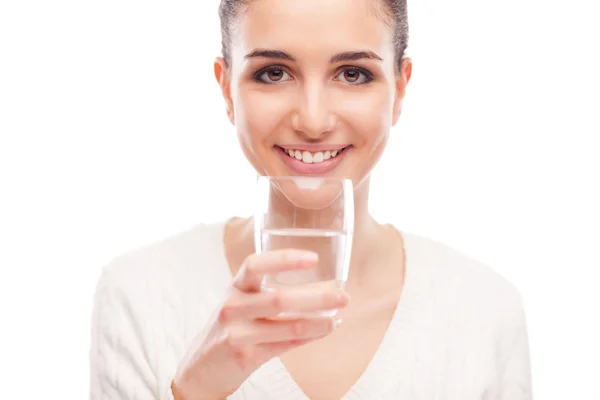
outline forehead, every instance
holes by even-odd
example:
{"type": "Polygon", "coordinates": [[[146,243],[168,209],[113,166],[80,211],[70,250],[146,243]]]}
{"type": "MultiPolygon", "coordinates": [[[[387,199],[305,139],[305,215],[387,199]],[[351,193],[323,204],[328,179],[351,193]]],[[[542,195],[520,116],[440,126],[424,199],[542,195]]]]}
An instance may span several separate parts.
{"type": "Polygon", "coordinates": [[[264,48],[284,50],[299,56],[309,52],[313,57],[322,54],[328,57],[334,53],[355,49],[370,49],[385,59],[393,55],[392,31],[383,17],[380,0],[253,0],[240,15],[234,30],[232,40],[233,53],[247,52],[255,48],[264,48]]]}

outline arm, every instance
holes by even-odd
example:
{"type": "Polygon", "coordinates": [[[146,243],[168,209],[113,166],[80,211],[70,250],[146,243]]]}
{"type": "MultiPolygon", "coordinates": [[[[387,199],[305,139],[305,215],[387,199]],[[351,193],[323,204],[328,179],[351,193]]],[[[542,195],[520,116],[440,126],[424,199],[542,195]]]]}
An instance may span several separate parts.
{"type": "Polygon", "coordinates": [[[92,324],[90,358],[90,369],[91,373],[90,382],[91,400],[133,400],[168,399],[166,392],[162,397],[158,392],[158,385],[156,376],[148,362],[148,355],[143,345],[142,339],[143,328],[137,315],[133,312],[126,292],[117,280],[106,269],[101,276],[96,288],[93,311],[92,324]]]}
{"type": "Polygon", "coordinates": [[[513,318],[512,333],[508,342],[509,344],[500,364],[498,378],[497,393],[490,399],[499,400],[532,400],[532,395],[529,348],[528,335],[524,312],[520,300],[519,305],[513,318]]]}

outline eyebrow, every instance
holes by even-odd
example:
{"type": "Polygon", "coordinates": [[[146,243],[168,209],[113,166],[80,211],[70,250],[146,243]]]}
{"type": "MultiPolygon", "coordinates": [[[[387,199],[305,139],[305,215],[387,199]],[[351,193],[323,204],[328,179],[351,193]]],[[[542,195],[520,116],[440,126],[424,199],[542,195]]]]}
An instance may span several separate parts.
{"type": "Polygon", "coordinates": [[[258,57],[287,60],[292,61],[296,60],[290,55],[282,51],[277,50],[255,49],[244,57],[246,59],[258,57]]]}
{"type": "MultiPolygon", "coordinates": [[[[355,61],[363,59],[370,59],[382,61],[383,59],[374,52],[365,50],[366,51],[350,51],[338,53],[332,56],[329,61],[331,63],[336,63],[348,61],[355,61]]],[[[284,51],[277,50],[259,49],[255,49],[243,57],[246,59],[259,57],[292,61],[296,59],[284,51]]]]}
{"type": "Polygon", "coordinates": [[[372,59],[382,61],[383,59],[375,53],[371,51],[350,51],[346,52],[342,52],[335,55],[330,58],[330,63],[335,63],[347,61],[354,61],[364,59],[372,59]]]}

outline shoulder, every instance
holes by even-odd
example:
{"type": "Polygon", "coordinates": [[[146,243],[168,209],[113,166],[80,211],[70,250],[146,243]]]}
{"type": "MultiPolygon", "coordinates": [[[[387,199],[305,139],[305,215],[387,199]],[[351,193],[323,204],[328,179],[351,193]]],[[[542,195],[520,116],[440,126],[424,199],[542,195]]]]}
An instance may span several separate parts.
{"type": "Polygon", "coordinates": [[[223,250],[222,238],[224,223],[220,222],[209,224],[197,224],[186,230],[138,248],[122,253],[102,266],[101,277],[118,285],[127,285],[148,279],[154,279],[168,275],[174,276],[192,273],[204,273],[211,275],[213,269],[219,268],[223,250]]]}
{"type": "Polygon", "coordinates": [[[103,266],[96,287],[93,302],[90,357],[92,394],[96,396],[107,391],[120,398],[140,396],[144,398],[153,398],[167,390],[167,376],[173,372],[187,345],[205,318],[218,295],[218,270],[224,268],[218,257],[222,249],[221,233],[223,224],[199,224],[185,231],[119,255],[103,266]]]}
{"type": "Polygon", "coordinates": [[[184,312],[187,304],[197,304],[211,306],[213,298],[218,299],[221,287],[226,288],[228,269],[223,253],[222,235],[225,222],[208,224],[198,224],[184,231],[155,242],[119,255],[107,263],[103,265],[97,282],[94,300],[96,308],[103,308],[111,304],[113,309],[120,308],[131,317],[142,318],[158,312],[166,307],[174,312],[184,312]]]}
{"type": "Polygon", "coordinates": [[[523,323],[523,307],[522,296],[514,284],[488,265],[458,250],[438,241],[419,235],[408,233],[405,237],[408,268],[414,268],[414,273],[422,277],[426,281],[437,308],[453,316],[483,324],[488,323],[497,327],[514,327],[523,323]]]}
{"type": "Polygon", "coordinates": [[[525,398],[521,393],[530,393],[528,336],[525,313],[521,294],[515,285],[489,266],[458,250],[438,241],[412,234],[405,234],[405,242],[407,265],[407,284],[413,297],[419,301],[411,301],[412,308],[420,307],[427,331],[429,340],[424,343],[427,348],[439,350],[436,354],[459,354],[472,365],[476,365],[483,380],[492,379],[495,389],[503,390],[506,395],[520,393],[520,398],[525,398]],[[501,381],[495,380],[496,375],[501,381]]]}

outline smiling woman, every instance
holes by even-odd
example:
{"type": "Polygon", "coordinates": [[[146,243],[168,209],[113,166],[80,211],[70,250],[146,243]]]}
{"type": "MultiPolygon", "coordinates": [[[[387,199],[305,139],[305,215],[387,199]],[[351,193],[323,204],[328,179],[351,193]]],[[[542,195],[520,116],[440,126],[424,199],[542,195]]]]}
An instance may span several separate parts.
{"type": "MultiPolygon", "coordinates": [[[[259,175],[273,177],[316,177],[352,182],[354,221],[349,274],[344,290],[320,287],[302,291],[284,288],[272,291],[260,290],[264,276],[277,272],[314,268],[318,263],[319,246],[310,244],[302,250],[285,248],[256,254],[253,219],[236,217],[214,224],[202,224],[169,239],[122,256],[106,267],[97,288],[94,310],[91,393],[93,400],[173,399],[182,400],[253,399],[367,399],[522,400],[531,398],[527,330],[520,295],[512,284],[482,264],[442,244],[375,221],[368,209],[370,175],[385,149],[391,129],[400,119],[405,91],[412,75],[412,62],[405,54],[408,38],[406,0],[223,0],[220,7],[223,55],[214,61],[214,70],[231,123],[235,125],[242,151],[259,175]],[[337,315],[282,320],[282,312],[309,312],[337,309],[337,315]]],[[[297,206],[293,212],[282,195],[273,214],[300,220],[308,218],[297,206]]],[[[321,195],[318,184],[311,196],[321,195]]]]}
{"type": "MultiPolygon", "coordinates": [[[[321,175],[333,171],[340,163],[342,159],[342,154],[346,155],[345,150],[351,149],[352,145],[321,144],[285,144],[275,145],[276,149],[290,157],[283,157],[286,166],[295,173],[321,175]],[[318,165],[306,165],[308,164],[320,164],[318,165]]],[[[360,85],[369,83],[374,80],[374,76],[368,69],[357,66],[347,66],[342,68],[338,75],[333,77],[332,80],[350,85],[360,85]]],[[[257,83],[280,84],[294,80],[293,76],[285,70],[285,66],[271,65],[256,72],[253,77],[257,83]]],[[[368,51],[348,51],[335,54],[330,58],[329,63],[333,65],[364,60],[376,60],[383,61],[383,59],[373,52],[368,51]]],[[[292,63],[298,63],[294,57],[280,50],[272,50],[256,49],[244,57],[247,59],[255,57],[273,60],[282,60],[292,63]]]]}
{"type": "Polygon", "coordinates": [[[338,177],[351,177],[356,187],[361,187],[380,157],[387,142],[390,129],[399,119],[405,88],[412,72],[412,63],[404,54],[408,39],[406,6],[402,1],[364,1],[355,2],[295,2],[291,4],[265,1],[237,2],[223,2],[221,9],[224,57],[216,60],[215,73],[222,89],[230,119],[236,126],[244,152],[256,170],[263,175],[284,175],[292,173],[315,173],[338,177]],[[330,159],[322,166],[304,166],[321,158],[319,151],[323,154],[323,162],[329,150],[330,159]],[[335,160],[331,153],[344,148],[344,160],[335,160]],[[281,149],[293,150],[296,162],[284,156],[281,149]],[[312,155],[306,144],[320,146],[312,155]]]}

